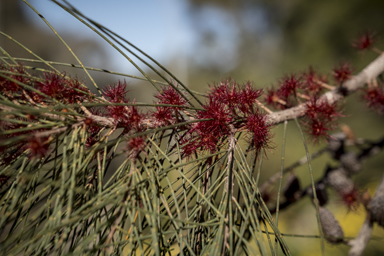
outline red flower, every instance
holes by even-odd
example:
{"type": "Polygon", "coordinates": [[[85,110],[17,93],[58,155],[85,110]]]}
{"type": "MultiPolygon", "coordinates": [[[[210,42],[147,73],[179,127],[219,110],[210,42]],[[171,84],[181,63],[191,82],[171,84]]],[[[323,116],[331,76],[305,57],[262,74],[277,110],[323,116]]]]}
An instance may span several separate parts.
{"type": "Polygon", "coordinates": [[[239,108],[243,113],[247,112],[252,111],[254,105],[258,97],[259,98],[263,92],[263,90],[257,90],[253,88],[252,87],[250,82],[247,82],[246,84],[241,90],[239,94],[240,100],[239,108]]]}
{"type": "Polygon", "coordinates": [[[156,107],[156,111],[152,112],[151,115],[154,120],[153,122],[156,127],[159,127],[171,124],[174,120],[173,115],[172,117],[172,112],[171,108],[167,107],[156,107]]]}
{"type": "Polygon", "coordinates": [[[128,99],[126,99],[126,94],[129,92],[125,90],[127,85],[125,79],[124,82],[118,81],[118,83],[113,85],[113,86],[108,85],[108,87],[107,88],[103,90],[103,94],[107,97],[109,98],[112,103],[124,103],[128,102],[128,99]]]}
{"type": "Polygon", "coordinates": [[[89,125],[87,131],[89,135],[88,136],[85,145],[88,147],[90,147],[97,143],[99,140],[99,133],[101,129],[101,127],[95,125],[91,125],[90,127],[89,125]]]}
{"type": "Polygon", "coordinates": [[[232,121],[232,117],[230,115],[230,110],[226,109],[224,105],[217,102],[211,100],[208,105],[204,106],[205,111],[198,111],[198,119],[214,119],[210,121],[200,122],[198,123],[195,129],[203,131],[209,131],[218,137],[229,134],[228,124],[232,121]]]}
{"type": "Polygon", "coordinates": [[[90,90],[82,85],[77,79],[69,78],[71,79],[66,80],[66,85],[63,89],[62,93],[64,97],[64,101],[69,103],[71,104],[76,103],[79,101],[81,102],[90,97],[86,94],[91,94],[90,90]]]}
{"type": "Polygon", "coordinates": [[[168,86],[164,88],[162,92],[155,96],[155,98],[159,99],[158,103],[161,104],[165,104],[182,106],[186,105],[187,101],[180,93],[171,86],[168,86]]]}
{"type": "Polygon", "coordinates": [[[218,143],[219,137],[213,136],[215,135],[208,131],[203,131],[202,132],[200,129],[199,134],[200,139],[198,144],[195,144],[199,147],[201,151],[207,151],[211,153],[213,153],[216,151],[218,143]]]}
{"type": "Polygon", "coordinates": [[[128,109],[130,110],[128,115],[125,121],[129,126],[134,128],[136,131],[140,130],[140,125],[142,121],[145,117],[145,115],[139,112],[137,108],[138,107],[132,106],[128,109]]]}
{"type": "Polygon", "coordinates": [[[342,201],[347,207],[349,210],[356,211],[359,206],[361,201],[361,197],[362,193],[355,187],[350,191],[349,192],[345,192],[342,194],[340,194],[342,201]]]}
{"type": "Polygon", "coordinates": [[[275,89],[273,88],[269,88],[271,89],[268,89],[266,94],[264,98],[264,102],[268,105],[272,106],[276,108],[281,107],[279,108],[283,108],[283,106],[277,102],[281,98],[279,98],[275,89]]]}
{"type": "Polygon", "coordinates": [[[286,99],[291,95],[295,95],[296,94],[296,90],[300,88],[301,86],[301,80],[295,74],[291,74],[284,77],[280,83],[280,87],[277,92],[277,93],[281,98],[286,99]]]}
{"type": "MultiPolygon", "coordinates": [[[[10,76],[10,78],[14,79],[19,82],[27,85],[31,85],[31,81],[28,74],[24,69],[22,65],[20,65],[15,67],[11,67],[0,65],[0,70],[8,71],[13,73],[15,73],[11,75],[7,74],[4,75],[10,76]]],[[[8,79],[1,77],[0,78],[0,88],[5,91],[13,92],[17,92],[23,89],[24,88],[20,85],[8,79]]]]}
{"type": "Polygon", "coordinates": [[[106,108],[108,112],[108,115],[113,118],[115,123],[118,124],[116,123],[124,122],[124,121],[127,117],[128,112],[125,106],[107,106],[106,108]]]}
{"type": "Polygon", "coordinates": [[[349,79],[351,77],[352,69],[349,63],[343,62],[345,63],[340,63],[339,66],[334,68],[333,71],[334,78],[338,83],[342,83],[349,79]]]}
{"type": "Polygon", "coordinates": [[[228,124],[232,122],[233,120],[230,114],[230,110],[222,103],[220,103],[211,99],[207,105],[203,106],[206,111],[199,111],[197,115],[197,119],[212,119],[212,120],[200,122],[197,122],[196,125],[187,132],[180,141],[180,144],[183,145],[183,152],[184,156],[189,156],[198,150],[203,151],[208,151],[212,153],[216,151],[220,140],[225,136],[229,134],[228,124]]]}
{"type": "Polygon", "coordinates": [[[226,105],[226,106],[232,110],[234,110],[240,103],[241,105],[241,97],[240,86],[236,82],[229,79],[221,81],[218,85],[215,85],[210,87],[211,91],[210,91],[208,96],[210,100],[210,101],[215,102],[226,105]]]}
{"type": "Polygon", "coordinates": [[[321,138],[325,138],[329,137],[328,132],[333,129],[333,127],[328,121],[324,120],[321,121],[317,119],[312,119],[314,120],[310,120],[307,124],[307,133],[309,134],[313,137],[314,143],[318,142],[321,138]]]}
{"type": "Polygon", "coordinates": [[[341,114],[338,109],[337,102],[331,104],[327,102],[329,101],[323,100],[318,100],[314,95],[306,104],[305,118],[308,120],[304,123],[307,128],[306,132],[311,135],[314,139],[315,144],[321,137],[329,137],[328,132],[335,128],[334,122],[341,114]]]}
{"type": "Polygon", "coordinates": [[[133,137],[135,138],[131,138],[128,142],[128,149],[131,150],[139,150],[143,149],[144,145],[145,147],[145,142],[143,138],[141,137],[133,137]]]}
{"type": "Polygon", "coordinates": [[[303,89],[314,95],[318,94],[319,93],[324,89],[320,84],[318,81],[325,83],[327,83],[326,78],[323,76],[319,76],[314,70],[312,66],[310,66],[308,72],[304,72],[302,76],[303,78],[303,89]]]}
{"type": "Polygon", "coordinates": [[[44,81],[40,82],[37,83],[37,85],[42,93],[43,93],[55,99],[60,100],[64,98],[63,93],[62,93],[66,83],[65,79],[61,74],[53,73],[44,73],[44,81]]]}
{"type": "Polygon", "coordinates": [[[254,113],[256,114],[250,114],[247,118],[246,122],[245,127],[251,134],[251,139],[249,142],[253,148],[257,150],[258,151],[263,147],[267,148],[270,147],[268,144],[270,140],[271,136],[269,129],[270,129],[270,126],[266,125],[265,120],[265,115],[261,114],[258,112],[254,113]]]}
{"type": "Polygon", "coordinates": [[[306,103],[306,116],[310,119],[316,119],[321,120],[325,119],[330,121],[334,121],[338,116],[341,116],[341,114],[338,110],[337,106],[337,102],[331,104],[324,100],[320,101],[315,97],[311,97],[311,99],[307,102],[306,103]]]}
{"type": "Polygon", "coordinates": [[[358,49],[361,50],[365,50],[371,48],[373,44],[376,41],[372,38],[374,37],[374,33],[372,32],[366,31],[355,40],[352,44],[353,47],[358,49]]]}
{"type": "Polygon", "coordinates": [[[377,87],[373,87],[375,88],[370,88],[363,90],[365,91],[365,95],[363,97],[367,102],[368,107],[376,111],[381,114],[384,113],[384,95],[383,88],[377,87]]]}
{"type": "Polygon", "coordinates": [[[135,137],[130,139],[129,138],[128,144],[128,148],[132,154],[131,157],[134,157],[132,158],[136,159],[140,153],[145,147],[145,141],[143,137],[135,137]]]}

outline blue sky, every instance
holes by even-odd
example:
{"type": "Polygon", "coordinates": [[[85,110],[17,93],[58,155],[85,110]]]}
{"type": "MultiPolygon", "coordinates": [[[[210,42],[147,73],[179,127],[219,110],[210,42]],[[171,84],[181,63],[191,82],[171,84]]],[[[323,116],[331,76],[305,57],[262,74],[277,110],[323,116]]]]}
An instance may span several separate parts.
{"type": "MultiPolygon", "coordinates": [[[[186,18],[186,3],[181,0],[142,0],[138,1],[130,0],[115,0],[111,1],[101,0],[69,0],[69,2],[87,16],[105,26],[128,40],[146,52],[161,63],[163,63],[170,57],[186,55],[192,41],[193,36],[191,31],[188,27],[188,23],[186,18]]],[[[29,0],[29,3],[33,5],[51,24],[59,33],[63,33],[67,31],[75,32],[81,36],[91,37],[99,41],[99,37],[92,31],[69,14],[55,4],[48,0],[29,0]]],[[[118,66],[124,65],[131,66],[113,48],[104,43],[109,54],[119,63],[118,66]]],[[[27,11],[32,21],[43,28],[49,29],[41,19],[31,11],[27,11]]]]}
{"type": "MultiPolygon", "coordinates": [[[[239,32],[235,22],[239,22],[236,18],[223,10],[209,5],[191,15],[188,5],[188,1],[184,0],[80,0],[67,0],[85,15],[110,29],[140,48],[169,69],[181,79],[187,78],[190,62],[196,63],[202,67],[219,69],[224,73],[229,72],[238,64],[239,58],[237,54],[237,48],[239,32]],[[207,35],[214,35],[214,40],[207,44],[204,40],[207,35]],[[168,64],[170,59],[178,61],[171,68],[168,64]]],[[[77,34],[81,37],[90,37],[102,43],[112,60],[112,66],[101,67],[138,76],[139,72],[115,50],[92,31],[58,6],[49,0],[28,0],[32,5],[48,20],[59,33],[70,31],[77,34]]],[[[265,23],[262,13],[253,9],[243,13],[241,22],[250,25],[244,29],[249,29],[250,33],[263,32],[265,23]]],[[[32,22],[48,30],[50,30],[43,21],[25,5],[32,22]]]]}

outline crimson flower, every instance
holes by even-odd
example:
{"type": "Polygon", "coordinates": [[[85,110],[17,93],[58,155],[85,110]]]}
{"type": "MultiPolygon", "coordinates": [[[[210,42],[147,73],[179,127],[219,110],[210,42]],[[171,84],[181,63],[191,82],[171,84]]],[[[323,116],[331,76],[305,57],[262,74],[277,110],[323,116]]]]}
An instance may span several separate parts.
{"type": "Polygon", "coordinates": [[[339,66],[334,68],[333,71],[334,78],[338,83],[342,83],[349,79],[351,77],[352,69],[350,66],[350,64],[345,62],[343,62],[339,64],[339,66]]]}
{"type": "Polygon", "coordinates": [[[312,66],[310,66],[308,72],[304,72],[302,75],[303,81],[303,86],[302,86],[304,90],[315,95],[321,92],[324,88],[320,85],[318,81],[325,83],[327,83],[326,78],[323,76],[318,75],[314,70],[312,66]]]}
{"type": "Polygon", "coordinates": [[[347,207],[349,210],[356,211],[361,201],[361,196],[362,194],[355,186],[351,191],[340,194],[342,201],[347,207]]]}
{"type": "Polygon", "coordinates": [[[312,120],[310,120],[307,124],[307,133],[313,137],[313,139],[314,143],[318,142],[320,138],[325,138],[329,137],[328,132],[333,129],[333,128],[332,124],[328,121],[324,120],[314,119],[312,120]]]}
{"type": "Polygon", "coordinates": [[[155,98],[159,99],[158,103],[161,104],[165,104],[182,106],[186,105],[187,101],[180,93],[171,86],[166,86],[168,87],[163,88],[162,92],[155,96],[155,98]]]}
{"type": "Polygon", "coordinates": [[[87,127],[88,136],[86,140],[85,145],[88,147],[90,147],[97,143],[99,140],[99,133],[101,129],[101,127],[95,125],[91,125],[87,127]]]}
{"type": "Polygon", "coordinates": [[[279,96],[285,99],[286,99],[291,95],[295,95],[297,88],[298,90],[301,86],[301,81],[299,77],[296,76],[298,75],[292,74],[284,77],[283,78],[280,83],[280,87],[277,92],[279,96]]]}
{"type": "Polygon", "coordinates": [[[63,88],[64,88],[66,83],[65,79],[62,74],[52,73],[44,73],[44,78],[42,82],[38,82],[37,85],[40,91],[45,94],[55,99],[60,100],[64,98],[63,92],[63,88]]]}
{"type": "Polygon", "coordinates": [[[78,101],[82,102],[85,99],[90,98],[89,97],[86,93],[90,94],[90,90],[82,85],[79,80],[70,78],[72,79],[70,79],[66,80],[66,85],[63,89],[62,93],[64,97],[64,101],[70,103],[70,104],[77,103],[78,101]]]}
{"type": "Polygon", "coordinates": [[[125,121],[125,123],[127,123],[137,131],[140,130],[140,125],[142,121],[145,117],[145,115],[139,112],[137,108],[138,107],[132,106],[128,109],[130,110],[128,115],[125,121]]]}
{"type": "Polygon", "coordinates": [[[266,95],[265,93],[264,101],[267,105],[272,106],[276,108],[280,107],[281,108],[282,108],[281,104],[278,103],[279,98],[280,99],[278,95],[277,96],[277,92],[273,87],[268,89],[266,95]]]}
{"type": "Polygon", "coordinates": [[[140,153],[144,149],[146,144],[145,143],[145,139],[142,137],[135,137],[130,139],[129,138],[128,145],[128,151],[129,149],[132,154],[131,155],[132,158],[136,159],[140,153]]]}
{"type": "Polygon", "coordinates": [[[338,111],[337,102],[330,104],[328,101],[324,100],[319,100],[315,97],[311,97],[311,99],[307,102],[306,103],[306,111],[305,113],[308,118],[313,120],[314,119],[324,120],[325,119],[330,121],[334,121],[339,116],[342,114],[338,111]]]}
{"type": "Polygon", "coordinates": [[[252,87],[250,82],[247,82],[246,84],[241,90],[239,94],[240,100],[239,108],[243,113],[247,112],[252,111],[254,105],[258,97],[259,98],[263,92],[263,90],[257,90],[253,88],[252,87]]]}
{"type": "Polygon", "coordinates": [[[211,86],[211,91],[210,91],[208,96],[210,100],[210,101],[215,102],[226,105],[227,106],[232,110],[241,103],[240,86],[236,82],[229,79],[221,81],[218,85],[211,86]]]}
{"type": "Polygon", "coordinates": [[[363,99],[367,102],[367,106],[372,109],[376,110],[377,112],[381,114],[384,113],[384,95],[383,88],[377,87],[373,87],[375,88],[369,88],[364,90],[365,92],[363,99]]]}
{"type": "Polygon", "coordinates": [[[366,31],[358,37],[354,42],[353,40],[352,46],[360,50],[365,50],[370,49],[375,41],[374,38],[374,33],[369,31],[366,31]]]}
{"type": "MultiPolygon", "coordinates": [[[[0,65],[0,70],[8,71],[13,73],[15,74],[10,75],[11,78],[16,80],[17,81],[25,84],[30,85],[31,81],[27,73],[21,65],[14,67],[8,68],[10,67],[6,66],[0,65]]],[[[1,77],[0,78],[0,88],[5,91],[13,92],[17,92],[24,88],[20,85],[8,79],[1,77]]]]}
{"type": "Polygon", "coordinates": [[[168,107],[162,107],[156,106],[156,111],[155,111],[151,113],[151,117],[153,118],[153,122],[156,127],[159,127],[171,124],[174,120],[172,113],[172,109],[168,107]]]}
{"type": "Polygon", "coordinates": [[[270,131],[270,126],[266,124],[265,119],[265,115],[262,114],[257,111],[256,113],[248,115],[246,121],[245,128],[250,132],[251,138],[249,141],[252,147],[258,151],[263,147],[267,147],[266,148],[270,147],[268,144],[270,140],[271,136],[270,131]]]}
{"type": "Polygon", "coordinates": [[[107,97],[109,98],[112,103],[125,103],[129,101],[126,98],[126,94],[130,91],[126,90],[127,83],[126,83],[125,79],[124,82],[118,81],[118,83],[113,85],[114,86],[108,85],[108,87],[103,90],[103,94],[107,97]]]}

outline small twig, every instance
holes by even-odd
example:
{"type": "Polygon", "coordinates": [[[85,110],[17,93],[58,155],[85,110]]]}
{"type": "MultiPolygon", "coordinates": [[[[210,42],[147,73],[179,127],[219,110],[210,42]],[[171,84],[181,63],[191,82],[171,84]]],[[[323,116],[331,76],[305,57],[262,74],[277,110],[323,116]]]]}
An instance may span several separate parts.
{"type": "Polygon", "coordinates": [[[376,47],[373,47],[372,50],[377,53],[379,54],[383,54],[383,51],[382,51],[376,47]]]}
{"type": "Polygon", "coordinates": [[[370,220],[370,216],[369,212],[364,223],[359,232],[358,236],[354,239],[348,242],[348,245],[352,247],[351,248],[348,255],[351,256],[361,256],[368,243],[370,239],[372,231],[373,225],[372,221],[370,220]]]}
{"type": "Polygon", "coordinates": [[[269,114],[272,114],[274,112],[272,111],[262,104],[260,101],[256,100],[256,104],[259,106],[269,114]]]}
{"type": "Polygon", "coordinates": [[[335,86],[332,86],[326,83],[325,83],[318,79],[315,79],[315,82],[320,85],[324,88],[330,90],[336,89],[335,88],[335,86]]]}
{"type": "Polygon", "coordinates": [[[230,207],[231,202],[232,204],[234,181],[234,175],[233,171],[234,159],[234,154],[236,145],[236,141],[235,134],[236,130],[232,124],[230,126],[229,124],[230,132],[230,133],[228,137],[228,156],[227,167],[228,173],[227,178],[228,176],[227,183],[227,192],[228,194],[226,218],[228,222],[229,223],[225,226],[224,233],[224,241],[222,251],[222,255],[225,255],[225,252],[226,248],[230,248],[228,241],[230,235],[229,232],[230,218],[229,213],[231,208],[230,207]]]}
{"type": "Polygon", "coordinates": [[[310,100],[310,97],[304,94],[300,93],[296,93],[298,97],[306,100],[310,100]]]}

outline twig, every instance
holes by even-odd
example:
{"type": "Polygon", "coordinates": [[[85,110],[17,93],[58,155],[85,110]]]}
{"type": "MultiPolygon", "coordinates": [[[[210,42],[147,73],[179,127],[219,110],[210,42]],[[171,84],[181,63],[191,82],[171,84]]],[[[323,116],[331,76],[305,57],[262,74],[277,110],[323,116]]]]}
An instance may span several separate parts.
{"type": "Polygon", "coordinates": [[[228,224],[225,226],[224,233],[224,241],[222,251],[222,255],[225,255],[225,249],[230,247],[228,243],[228,239],[230,235],[230,229],[232,229],[232,227],[230,227],[230,223],[231,225],[229,213],[232,211],[231,207],[233,195],[234,179],[233,167],[234,163],[234,155],[236,144],[235,131],[236,131],[233,125],[229,125],[230,129],[230,134],[228,137],[228,160],[227,165],[228,173],[227,178],[228,176],[227,183],[227,194],[228,192],[227,208],[226,219],[228,220],[228,224]]]}

